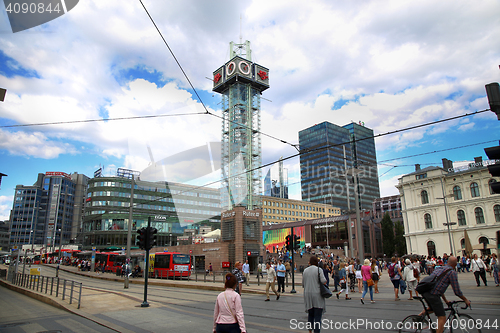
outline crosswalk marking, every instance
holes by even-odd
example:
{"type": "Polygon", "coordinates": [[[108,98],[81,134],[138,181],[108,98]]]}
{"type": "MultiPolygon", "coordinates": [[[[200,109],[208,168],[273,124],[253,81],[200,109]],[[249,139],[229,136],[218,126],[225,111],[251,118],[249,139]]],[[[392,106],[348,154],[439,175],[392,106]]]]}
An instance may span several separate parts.
{"type": "Polygon", "coordinates": [[[35,333],[45,331],[47,330],[42,326],[36,323],[32,323],[24,325],[18,327],[27,333],[35,333]]]}
{"type": "Polygon", "coordinates": [[[57,323],[71,330],[72,332],[77,333],[98,333],[98,331],[92,329],[77,321],[70,318],[66,319],[56,320],[57,323]]]}

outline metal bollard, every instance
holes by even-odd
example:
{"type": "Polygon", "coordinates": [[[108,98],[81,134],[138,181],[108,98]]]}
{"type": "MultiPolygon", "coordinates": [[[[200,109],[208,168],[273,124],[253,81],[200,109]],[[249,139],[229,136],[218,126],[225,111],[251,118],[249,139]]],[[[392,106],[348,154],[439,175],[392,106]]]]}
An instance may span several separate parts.
{"type": "Polygon", "coordinates": [[[41,279],[42,283],[41,281],[41,287],[40,292],[43,293],[43,286],[44,280],[44,276],[41,276],[42,280],[41,279]]]}
{"type": "Polygon", "coordinates": [[[40,280],[40,276],[37,276],[36,278],[37,284],[37,288],[36,286],[37,293],[39,290],[40,280]]]}
{"type": "Polygon", "coordinates": [[[70,297],[69,304],[72,304],[73,294],[74,285],[74,281],[72,281],[71,286],[70,297]]]}
{"type": "Polygon", "coordinates": [[[82,288],[82,283],[80,283],[79,299],[78,302],[78,309],[80,309],[81,300],[82,288]]]}
{"type": "Polygon", "coordinates": [[[196,269],[195,272],[195,281],[198,282],[197,273],[196,269]]]}
{"type": "Polygon", "coordinates": [[[64,281],[63,286],[62,300],[63,300],[65,299],[66,285],[67,280],[62,280],[64,281]]]}
{"type": "Polygon", "coordinates": [[[56,294],[56,297],[58,297],[59,292],[59,288],[60,280],[61,279],[57,278],[56,294]]]}
{"type": "Polygon", "coordinates": [[[32,280],[33,276],[31,275],[30,274],[29,281],[29,287],[27,288],[31,289],[32,287],[32,282],[33,278],[32,280]]]}
{"type": "Polygon", "coordinates": [[[258,286],[260,286],[260,275],[258,272],[257,275],[258,286]]]}
{"type": "Polygon", "coordinates": [[[47,277],[46,282],[45,292],[47,295],[48,289],[48,283],[49,277],[47,277]]]}
{"type": "Polygon", "coordinates": [[[51,280],[51,288],[50,295],[54,294],[53,293],[54,279],[54,277],[52,277],[51,280]]]}
{"type": "Polygon", "coordinates": [[[213,283],[215,283],[215,278],[216,274],[214,272],[213,277],[213,283]]]}

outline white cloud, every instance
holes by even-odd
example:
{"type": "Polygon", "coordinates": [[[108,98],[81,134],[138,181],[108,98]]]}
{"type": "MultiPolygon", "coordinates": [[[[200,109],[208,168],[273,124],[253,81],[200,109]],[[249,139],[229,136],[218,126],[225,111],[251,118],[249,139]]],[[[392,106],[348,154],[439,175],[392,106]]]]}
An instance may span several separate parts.
{"type": "Polygon", "coordinates": [[[12,208],[12,204],[14,197],[15,196],[2,196],[4,195],[0,196],[0,221],[8,221],[10,217],[10,212],[12,208]]]}

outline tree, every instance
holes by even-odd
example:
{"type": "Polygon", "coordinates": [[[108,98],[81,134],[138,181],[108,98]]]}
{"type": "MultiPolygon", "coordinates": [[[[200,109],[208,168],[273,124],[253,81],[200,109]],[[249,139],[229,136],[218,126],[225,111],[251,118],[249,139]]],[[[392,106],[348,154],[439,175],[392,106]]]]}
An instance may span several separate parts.
{"type": "Polygon", "coordinates": [[[398,256],[402,256],[406,254],[407,253],[406,240],[404,236],[404,228],[403,224],[399,222],[395,224],[395,239],[394,239],[396,254],[397,252],[398,256]]]}
{"type": "Polygon", "coordinates": [[[381,222],[382,235],[383,243],[383,250],[385,255],[389,257],[391,257],[395,252],[395,244],[394,229],[394,225],[388,213],[386,213],[383,218],[381,222]]]}

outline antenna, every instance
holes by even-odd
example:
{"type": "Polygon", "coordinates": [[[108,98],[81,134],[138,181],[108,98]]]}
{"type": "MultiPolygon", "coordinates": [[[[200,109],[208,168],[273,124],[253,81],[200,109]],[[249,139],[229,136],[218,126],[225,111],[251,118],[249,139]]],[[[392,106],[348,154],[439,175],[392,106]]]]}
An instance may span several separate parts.
{"type": "Polygon", "coordinates": [[[242,44],[242,16],[240,12],[240,34],[239,38],[240,40],[240,44],[242,44]]]}

